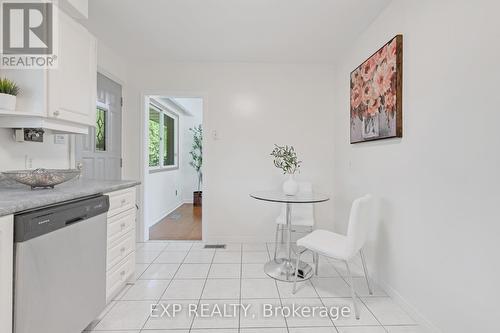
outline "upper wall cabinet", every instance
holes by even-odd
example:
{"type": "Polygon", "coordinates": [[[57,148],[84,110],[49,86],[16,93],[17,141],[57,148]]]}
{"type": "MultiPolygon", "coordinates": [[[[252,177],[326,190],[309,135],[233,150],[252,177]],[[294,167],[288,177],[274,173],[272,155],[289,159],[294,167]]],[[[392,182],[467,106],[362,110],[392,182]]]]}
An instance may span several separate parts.
{"type": "Polygon", "coordinates": [[[95,126],[96,112],[97,69],[96,58],[96,40],[85,28],[65,14],[60,14],[59,21],[59,42],[58,69],[53,69],[48,71],[48,116],[77,123],[95,126]]]}
{"type": "Polygon", "coordinates": [[[57,30],[59,40],[57,54],[58,63],[56,68],[46,69],[12,69],[2,70],[0,74],[13,80],[19,85],[21,92],[17,97],[16,111],[0,111],[0,127],[8,128],[29,127],[40,127],[59,132],[81,133],[86,134],[89,126],[95,126],[96,114],[97,58],[97,43],[95,37],[85,28],[64,12],[59,11],[57,30]]]}

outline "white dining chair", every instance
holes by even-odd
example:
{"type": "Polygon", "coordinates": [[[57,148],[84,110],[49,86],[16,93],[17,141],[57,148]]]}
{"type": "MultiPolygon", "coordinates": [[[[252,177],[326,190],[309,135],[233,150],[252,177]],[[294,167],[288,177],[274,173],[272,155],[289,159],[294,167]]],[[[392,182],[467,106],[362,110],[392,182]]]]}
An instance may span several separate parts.
{"type": "Polygon", "coordinates": [[[296,285],[300,258],[303,253],[309,250],[312,251],[315,258],[315,270],[317,276],[318,267],[319,263],[318,258],[318,254],[328,257],[344,261],[347,270],[356,319],[359,319],[359,311],[356,299],[356,294],[349,264],[356,254],[360,254],[369,293],[371,295],[373,294],[367,269],[363,248],[368,236],[369,229],[375,221],[373,198],[370,194],[354,200],[350,213],[347,235],[343,235],[325,230],[316,230],[297,241],[298,250],[295,277],[293,288],[293,293],[296,294],[296,285]]]}
{"type": "MultiPolygon", "coordinates": [[[[298,226],[303,227],[300,231],[297,229],[292,229],[292,232],[299,232],[308,233],[312,232],[315,221],[314,220],[314,209],[312,203],[303,203],[299,204],[293,204],[291,207],[291,222],[292,226],[298,226]]],[[[274,260],[277,256],[278,246],[282,244],[284,237],[283,232],[286,228],[286,207],[285,203],[282,207],[280,215],[276,219],[275,249],[274,250],[274,260]]],[[[308,182],[299,182],[299,193],[312,193],[313,190],[312,183],[308,182]]]]}

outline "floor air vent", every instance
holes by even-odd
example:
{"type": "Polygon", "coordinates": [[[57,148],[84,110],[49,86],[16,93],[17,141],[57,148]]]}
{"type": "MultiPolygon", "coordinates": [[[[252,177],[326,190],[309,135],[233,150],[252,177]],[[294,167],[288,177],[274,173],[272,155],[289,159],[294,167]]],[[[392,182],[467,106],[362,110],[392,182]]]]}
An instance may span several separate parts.
{"type": "Polygon", "coordinates": [[[225,249],[226,247],[226,245],[224,244],[208,244],[203,247],[206,249],[225,249]]]}

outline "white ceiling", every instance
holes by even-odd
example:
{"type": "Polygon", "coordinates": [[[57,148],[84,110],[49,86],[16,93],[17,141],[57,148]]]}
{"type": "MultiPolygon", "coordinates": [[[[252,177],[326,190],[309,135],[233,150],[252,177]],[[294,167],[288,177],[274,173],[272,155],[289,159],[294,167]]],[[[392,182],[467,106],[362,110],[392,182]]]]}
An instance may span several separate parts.
{"type": "Polygon", "coordinates": [[[353,38],[364,30],[391,0],[90,0],[88,27],[100,40],[117,52],[136,60],[149,61],[197,62],[259,62],[282,63],[332,63],[353,38]]]}

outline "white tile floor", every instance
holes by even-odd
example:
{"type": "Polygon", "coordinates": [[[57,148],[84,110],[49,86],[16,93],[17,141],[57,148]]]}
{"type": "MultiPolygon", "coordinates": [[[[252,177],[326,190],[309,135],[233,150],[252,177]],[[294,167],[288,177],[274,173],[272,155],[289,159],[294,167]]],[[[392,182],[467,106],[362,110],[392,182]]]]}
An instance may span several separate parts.
{"type": "MultiPolygon", "coordinates": [[[[361,317],[358,321],[353,316],[337,318],[333,314],[329,316],[317,315],[306,317],[276,315],[269,317],[264,314],[264,305],[274,305],[273,309],[295,305],[339,309],[345,306],[352,308],[352,304],[344,266],[332,260],[320,257],[320,274],[309,281],[300,284],[298,292],[292,295],[292,284],[273,280],[263,272],[264,263],[268,261],[273,253],[273,244],[258,243],[254,244],[229,244],[225,250],[205,250],[200,242],[155,242],[137,244],[136,282],[123,290],[92,325],[92,330],[85,332],[120,333],[266,333],[333,333],[375,333],[382,332],[397,333],[401,332],[414,333],[423,332],[408,315],[389,298],[380,288],[376,287],[373,297],[369,295],[359,262],[353,270],[355,286],[361,299],[359,303],[361,317]],[[209,312],[226,307],[227,311],[222,315],[208,317],[189,315],[189,309],[193,304],[204,307],[209,312]],[[162,316],[156,319],[155,314],[161,314],[163,309],[169,309],[170,314],[174,304],[182,309],[174,318],[162,316]],[[233,304],[248,306],[247,313],[233,304]],[[158,311],[152,313],[152,306],[158,311]]],[[[307,261],[311,261],[311,256],[306,256],[307,261]]]]}

